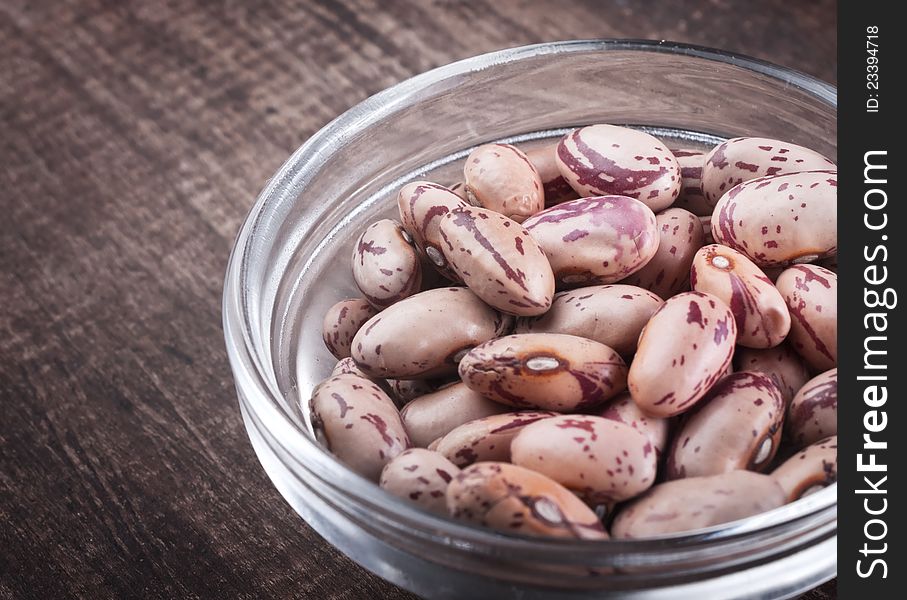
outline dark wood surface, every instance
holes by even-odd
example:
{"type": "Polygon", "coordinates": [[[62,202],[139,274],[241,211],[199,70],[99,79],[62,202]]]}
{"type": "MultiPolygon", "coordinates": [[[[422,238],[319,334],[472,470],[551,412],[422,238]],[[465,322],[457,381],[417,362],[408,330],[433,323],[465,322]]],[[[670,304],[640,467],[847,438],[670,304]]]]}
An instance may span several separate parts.
{"type": "MultiPolygon", "coordinates": [[[[241,422],[222,339],[220,309],[222,279],[231,242],[258,190],[294,148],[330,119],[367,96],[409,76],[459,58],[502,47],[555,39],[605,37],[663,38],[725,48],[785,64],[835,82],[836,7],[833,1],[591,2],[564,3],[467,1],[288,0],[215,2],[90,0],[70,1],[1,0],[0,5],[0,501],[0,598],[210,597],[403,598],[412,597],[354,565],[315,535],[280,498],[256,461],[241,422]]],[[[834,598],[832,584],[807,597],[834,598]]]]}

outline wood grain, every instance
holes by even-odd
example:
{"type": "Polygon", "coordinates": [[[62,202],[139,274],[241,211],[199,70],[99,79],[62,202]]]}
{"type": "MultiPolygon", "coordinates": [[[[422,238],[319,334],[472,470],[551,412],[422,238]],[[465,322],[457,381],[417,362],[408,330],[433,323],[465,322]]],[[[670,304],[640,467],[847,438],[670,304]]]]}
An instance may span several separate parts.
{"type": "MultiPolygon", "coordinates": [[[[726,48],[789,65],[831,81],[835,81],[835,3],[770,1],[656,2],[605,1],[564,3],[467,1],[289,0],[227,2],[84,0],[64,2],[0,1],[0,552],[0,598],[53,598],[194,597],[407,598],[411,596],[359,568],[318,538],[279,497],[257,463],[241,423],[220,329],[220,294],[229,246],[257,191],[294,148],[334,116],[376,91],[426,69],[492,49],[546,40],[600,37],[664,38],[726,48]]],[[[835,597],[829,584],[808,598],[835,597]]]]}

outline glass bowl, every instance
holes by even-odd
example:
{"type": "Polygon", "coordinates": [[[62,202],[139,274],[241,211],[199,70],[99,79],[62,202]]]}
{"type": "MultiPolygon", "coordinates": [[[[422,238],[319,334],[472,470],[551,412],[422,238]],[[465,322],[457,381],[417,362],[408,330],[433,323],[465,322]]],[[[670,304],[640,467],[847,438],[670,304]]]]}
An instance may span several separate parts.
{"type": "Polygon", "coordinates": [[[349,272],[352,243],[367,223],[396,213],[395,193],[403,183],[419,177],[450,184],[458,180],[459,161],[477,144],[500,140],[521,143],[557,136],[572,127],[599,122],[642,127],[668,139],[670,145],[707,147],[724,138],[749,135],[776,138],[808,146],[832,158],[836,156],[836,88],[788,69],[725,52],[665,42],[603,40],[540,44],[490,53],[441,67],[403,82],[360,103],[324,127],[292,155],[267,184],[238,234],[226,274],[223,311],[225,337],[243,418],[257,456],[280,493],[310,526],[337,548],[374,573],[413,592],[432,598],[785,598],[832,578],[836,571],[836,485],[776,510],[718,527],[658,539],[598,542],[538,539],[503,534],[429,514],[390,495],[348,469],[317,444],[309,428],[306,402],[314,385],[329,374],[335,362],[321,341],[321,320],[327,308],[341,298],[358,295],[349,272]]]}

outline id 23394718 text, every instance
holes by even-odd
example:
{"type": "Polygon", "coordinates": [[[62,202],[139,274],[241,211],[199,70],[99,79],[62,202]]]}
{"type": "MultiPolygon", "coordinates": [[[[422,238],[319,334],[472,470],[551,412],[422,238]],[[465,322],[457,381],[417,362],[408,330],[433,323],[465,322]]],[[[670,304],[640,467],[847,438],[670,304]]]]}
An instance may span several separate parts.
{"type": "Polygon", "coordinates": [[[867,113],[875,113],[879,112],[880,102],[879,91],[880,87],[879,68],[879,27],[874,25],[866,27],[866,85],[867,95],[865,107],[867,113]]]}

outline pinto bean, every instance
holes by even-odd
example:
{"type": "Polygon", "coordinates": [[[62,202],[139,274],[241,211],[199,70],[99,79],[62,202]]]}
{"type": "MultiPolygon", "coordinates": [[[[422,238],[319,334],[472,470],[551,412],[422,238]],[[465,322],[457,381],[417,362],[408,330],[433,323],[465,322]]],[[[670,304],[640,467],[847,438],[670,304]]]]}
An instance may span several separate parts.
{"type": "Polygon", "coordinates": [[[656,485],[646,493],[627,504],[617,515],[611,529],[614,538],[645,538],[695,530],[726,523],[754,515],[782,506],[786,500],[785,492],[773,477],[755,472],[738,470],[705,477],[693,477],[670,481],[656,485]]]}
{"type": "Polygon", "coordinates": [[[732,248],[745,254],[761,268],[808,262],[837,255],[837,171],[809,171],[750,180],[732,188],[719,200],[711,219],[712,234],[715,242],[732,248]]]}
{"type": "Polygon", "coordinates": [[[672,207],[656,215],[656,221],[659,240],[657,251],[653,256],[642,268],[622,281],[627,284],[635,285],[648,290],[663,298],[668,298],[676,294],[690,289],[690,269],[697,251],[704,245],[703,231],[698,217],[686,210],[672,207]]]}
{"type": "Polygon", "coordinates": [[[442,218],[440,226],[443,252],[449,264],[470,289],[489,305],[504,312],[520,316],[531,316],[544,313],[550,307],[555,286],[554,275],[545,254],[529,233],[516,222],[495,212],[477,207],[456,208],[442,218]]]}
{"type": "Polygon", "coordinates": [[[704,160],[701,183],[705,199],[713,205],[729,190],[740,183],[765,176],[774,176],[814,170],[836,170],[835,163],[816,152],[804,147],[772,139],[753,137],[740,137],[728,140],[716,146],[704,160]]]}
{"type": "Polygon", "coordinates": [[[526,220],[524,225],[529,233],[544,250],[560,287],[573,287],[581,285],[614,283],[641,269],[655,254],[659,241],[655,215],[645,204],[631,198],[620,196],[599,196],[568,201],[545,210],[526,220]]]}
{"type": "Polygon", "coordinates": [[[544,195],[540,176],[533,164],[521,150],[509,144],[487,144],[478,147],[471,152],[465,161],[464,172],[465,188],[467,199],[470,203],[499,213],[519,223],[544,208],[544,195]]]}
{"type": "Polygon", "coordinates": [[[679,194],[681,186],[681,170],[676,158],[660,140],[642,131],[610,125],[600,124],[580,128],[566,135],[559,143],[557,150],[558,167],[566,180],[581,196],[620,195],[637,199],[656,212],[663,210],[672,204],[679,194]]]}
{"type": "Polygon", "coordinates": [[[441,248],[442,243],[439,228],[441,218],[453,209],[468,205],[465,201],[452,190],[438,184],[425,181],[417,181],[405,185],[399,192],[397,202],[403,228],[410,235],[416,246],[438,272],[452,281],[457,282],[461,280],[447,262],[441,248]]]}
{"type": "Polygon", "coordinates": [[[700,150],[686,149],[673,149],[672,153],[676,158],[681,170],[681,188],[678,197],[671,206],[684,209],[698,216],[710,216],[714,207],[714,202],[710,203],[706,201],[702,188],[702,169],[705,161],[706,153],[700,150]]]}
{"type": "Polygon", "coordinates": [[[402,379],[427,379],[455,374],[460,359],[468,350],[479,344],[499,336],[510,329],[512,319],[490,308],[467,288],[440,288],[419,293],[389,307],[365,323],[354,338],[351,353],[358,367],[369,376],[402,379]]]}
{"type": "Polygon", "coordinates": [[[714,294],[730,307],[735,318],[738,332],[737,343],[742,346],[757,348],[767,348],[777,346],[787,337],[791,324],[791,318],[784,298],[764,273],[746,256],[728,247],[715,244],[700,248],[693,260],[690,274],[693,290],[714,294]]]}
{"type": "Polygon", "coordinates": [[[815,265],[796,265],[784,271],[778,278],[775,285],[784,298],[792,319],[789,338],[793,347],[813,370],[822,371],[837,366],[837,274],[815,265]]]}
{"type": "Polygon", "coordinates": [[[692,408],[724,373],[730,365],[737,334],[736,325],[730,309],[714,296],[698,292],[685,292],[670,298],[656,312],[642,331],[637,352],[629,369],[628,386],[634,401],[648,415],[659,417],[674,416],[692,408]]]}
{"type": "Polygon", "coordinates": [[[429,449],[437,451],[459,467],[463,467],[479,461],[496,461],[509,462],[511,458],[510,446],[513,439],[524,427],[541,420],[553,417],[556,413],[544,411],[525,411],[498,414],[471,421],[455,428],[439,439],[429,445],[429,449]]]}
{"type": "Polygon", "coordinates": [[[648,416],[633,401],[629,393],[622,393],[597,410],[594,414],[603,418],[628,425],[640,432],[648,439],[655,451],[656,459],[660,458],[667,448],[670,430],[670,423],[668,419],[648,416]]]}
{"type": "Polygon", "coordinates": [[[551,479],[533,471],[506,463],[482,462],[463,470],[449,485],[447,491],[447,505],[449,514],[456,518],[511,533],[545,537],[605,540],[609,537],[594,512],[572,493],[551,479]]]}
{"type": "Polygon", "coordinates": [[[562,412],[569,412],[599,404],[626,388],[627,365],[613,349],[592,340],[564,334],[541,333],[512,335],[487,342],[471,350],[460,362],[459,371],[461,379],[470,388],[495,401],[520,408],[537,408],[562,412]]]}
{"type": "Polygon", "coordinates": [[[687,414],[673,442],[667,458],[667,479],[674,479],[712,475],[741,469],[765,471],[778,450],[784,417],[784,401],[779,389],[769,377],[760,373],[743,371],[734,373],[719,381],[693,411],[687,414]]]}
{"type": "Polygon", "coordinates": [[[787,435],[797,448],[802,448],[828,436],[837,434],[837,368],[833,368],[811,379],[800,389],[789,406],[787,424],[787,435]]]}
{"type": "Polygon", "coordinates": [[[787,502],[792,502],[796,500],[828,486],[837,481],[837,436],[832,436],[818,441],[808,446],[787,460],[775,469],[771,475],[787,493],[787,502]]]}
{"type": "Polygon", "coordinates": [[[416,447],[426,447],[433,441],[445,435],[460,425],[482,418],[511,411],[509,407],[488,399],[469,389],[463,382],[458,382],[418,397],[409,402],[401,411],[401,417],[412,442],[416,447]]]}
{"type": "Polygon", "coordinates": [[[629,425],[600,417],[581,415],[563,415],[539,421],[523,428],[510,444],[512,463],[545,475],[569,489],[591,504],[611,504],[627,500],[647,490],[654,483],[657,467],[655,450],[647,437],[629,425]]]}
{"type": "Polygon", "coordinates": [[[461,470],[438,453],[419,448],[413,448],[404,451],[384,466],[380,476],[379,485],[392,494],[412,502],[429,511],[447,515],[446,491],[450,482],[461,470]]]}
{"type": "Polygon", "coordinates": [[[548,312],[539,317],[517,319],[514,332],[518,334],[525,333],[557,333],[574,335],[596,341],[612,348],[622,356],[627,357],[635,353],[641,329],[663,302],[658,296],[644,289],[629,285],[614,284],[586,287],[557,293],[548,312]]]}
{"type": "Polygon", "coordinates": [[[799,390],[810,378],[809,372],[803,361],[795,351],[786,342],[772,348],[762,349],[752,349],[739,346],[733,358],[738,370],[760,372],[769,376],[779,388],[787,406],[799,390]]]}
{"type": "Polygon", "coordinates": [[[421,262],[408,236],[399,223],[388,218],[374,223],[365,230],[355,245],[352,261],[353,277],[358,287],[370,304],[380,310],[419,291],[421,286],[421,262]]]}
{"type": "Polygon", "coordinates": [[[341,461],[354,471],[367,478],[377,480],[384,465],[411,445],[396,407],[386,393],[374,383],[359,376],[343,374],[331,377],[316,387],[310,401],[310,409],[313,429],[317,439],[341,461]]]}
{"type": "Polygon", "coordinates": [[[353,338],[362,325],[378,312],[365,299],[352,298],[339,301],[328,309],[323,320],[322,338],[329,351],[339,360],[350,356],[350,350],[353,338]]]}
{"type": "Polygon", "coordinates": [[[536,169],[540,177],[544,193],[544,205],[546,209],[562,202],[575,199],[579,196],[562,175],[558,168],[556,156],[558,143],[554,142],[527,150],[526,156],[536,169]]]}

